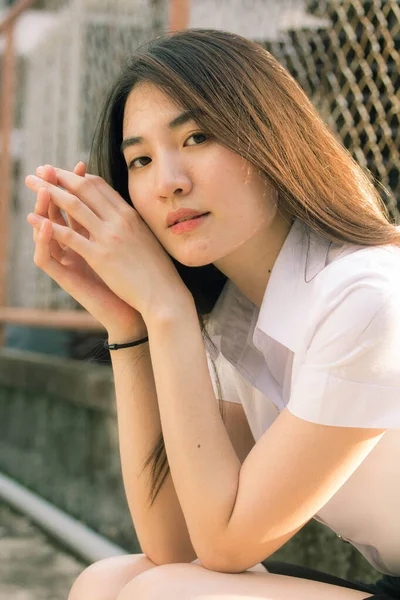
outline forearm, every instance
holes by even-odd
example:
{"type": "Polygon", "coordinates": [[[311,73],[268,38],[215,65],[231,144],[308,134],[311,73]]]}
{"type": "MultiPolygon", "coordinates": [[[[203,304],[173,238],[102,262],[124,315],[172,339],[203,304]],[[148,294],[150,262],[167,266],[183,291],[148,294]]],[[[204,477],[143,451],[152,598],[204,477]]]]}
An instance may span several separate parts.
{"type": "MultiPolygon", "coordinates": [[[[173,562],[190,562],[196,558],[189,536],[184,518],[170,473],[165,481],[152,507],[149,507],[150,497],[150,466],[142,472],[144,462],[153,448],[161,432],[160,416],[148,344],[140,346],[112,351],[111,356],[115,384],[121,464],[124,484],[127,500],[137,536],[143,551],[158,565],[173,562]]],[[[129,341],[118,335],[109,337],[110,342],[123,343],[129,341]]]]}
{"type": "Polygon", "coordinates": [[[170,467],[176,490],[186,521],[194,548],[201,562],[206,563],[208,557],[218,550],[218,542],[228,522],[235,503],[241,466],[221,417],[211,381],[203,341],[194,303],[177,304],[166,314],[147,323],[151,356],[163,432],[170,467]]]}

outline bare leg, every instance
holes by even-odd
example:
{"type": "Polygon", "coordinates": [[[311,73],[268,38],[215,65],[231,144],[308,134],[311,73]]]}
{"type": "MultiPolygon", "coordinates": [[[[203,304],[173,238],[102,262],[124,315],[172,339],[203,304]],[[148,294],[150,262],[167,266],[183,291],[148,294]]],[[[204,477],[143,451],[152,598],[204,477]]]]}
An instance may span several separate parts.
{"type": "MultiPolygon", "coordinates": [[[[161,568],[154,563],[144,554],[133,554],[114,557],[101,560],[87,567],[79,576],[74,583],[69,593],[68,600],[115,600],[124,587],[138,575],[153,568],[161,568]]],[[[249,569],[252,571],[267,573],[266,569],[261,563],[249,569]]],[[[192,564],[202,565],[197,558],[192,564]]]]}
{"type": "Polygon", "coordinates": [[[122,588],[130,581],[140,574],[150,569],[157,567],[145,554],[132,554],[113,557],[101,560],[94,563],[85,569],[78,577],[75,581],[69,593],[68,600],[115,600],[122,588]]]}
{"type": "Polygon", "coordinates": [[[141,574],[126,585],[115,600],[178,600],[259,600],[364,600],[372,595],[365,592],[317,581],[266,572],[250,572],[251,570],[233,574],[208,570],[197,564],[190,564],[179,563],[159,566],[148,572],[141,574]]]}

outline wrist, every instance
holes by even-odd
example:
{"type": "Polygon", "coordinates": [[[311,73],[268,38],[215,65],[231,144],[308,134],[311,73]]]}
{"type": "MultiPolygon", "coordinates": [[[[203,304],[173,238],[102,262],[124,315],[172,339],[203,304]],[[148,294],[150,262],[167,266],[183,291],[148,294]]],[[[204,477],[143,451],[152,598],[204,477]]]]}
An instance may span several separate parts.
{"type": "Polygon", "coordinates": [[[148,342],[148,337],[146,337],[142,339],[137,341],[127,343],[119,344],[118,343],[112,344],[107,344],[107,342],[104,343],[104,348],[110,350],[108,351],[121,350],[119,349],[133,348],[139,346],[148,342]]]}
{"type": "Polygon", "coordinates": [[[147,331],[165,322],[173,321],[177,318],[179,318],[193,311],[197,315],[195,303],[192,294],[188,295],[176,295],[169,301],[158,305],[152,304],[150,311],[142,316],[147,327],[147,331]]]}
{"type": "Polygon", "coordinates": [[[142,328],[140,331],[136,330],[132,331],[128,330],[120,331],[122,330],[108,330],[108,337],[107,342],[109,345],[114,344],[123,344],[138,341],[148,336],[147,328],[142,328]]]}

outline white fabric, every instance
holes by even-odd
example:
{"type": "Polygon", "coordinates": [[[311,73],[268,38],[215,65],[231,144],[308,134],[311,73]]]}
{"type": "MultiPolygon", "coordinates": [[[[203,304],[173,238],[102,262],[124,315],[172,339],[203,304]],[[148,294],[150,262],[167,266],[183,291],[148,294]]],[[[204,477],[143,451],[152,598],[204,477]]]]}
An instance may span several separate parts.
{"type": "Polygon", "coordinates": [[[334,426],[384,428],[388,430],[352,476],[314,518],[354,545],[377,571],[391,575],[400,575],[400,359],[400,248],[390,245],[372,247],[332,243],[296,219],[275,262],[260,309],[250,302],[229,279],[212,312],[208,328],[216,350],[205,340],[212,381],[217,392],[209,355],[215,360],[222,387],[222,399],[242,404],[256,442],[285,407],[298,417],[316,423],[334,426]]]}

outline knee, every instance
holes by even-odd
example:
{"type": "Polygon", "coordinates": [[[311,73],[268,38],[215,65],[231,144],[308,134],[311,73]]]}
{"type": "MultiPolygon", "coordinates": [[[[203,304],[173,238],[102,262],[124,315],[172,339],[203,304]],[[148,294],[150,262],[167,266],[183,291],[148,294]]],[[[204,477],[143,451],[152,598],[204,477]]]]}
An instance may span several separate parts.
{"type": "Polygon", "coordinates": [[[161,565],[128,582],[122,589],[115,600],[132,600],[137,598],[149,600],[158,600],[168,598],[178,598],[183,597],[183,590],[185,585],[189,587],[199,574],[198,570],[203,571],[203,567],[198,563],[196,564],[192,563],[174,563],[161,565]]]}
{"type": "Polygon", "coordinates": [[[101,567],[102,563],[106,563],[108,559],[104,560],[101,560],[91,565],[82,571],[73,584],[68,595],[68,600],[81,600],[86,597],[89,600],[100,600],[101,596],[95,596],[96,588],[101,588],[101,581],[103,577],[103,573],[101,567]]]}
{"type": "Polygon", "coordinates": [[[138,574],[154,567],[154,563],[144,555],[127,555],[125,556],[119,556],[103,559],[92,564],[83,571],[74,582],[68,596],[68,600],[115,600],[122,588],[133,578],[138,574]]]}

